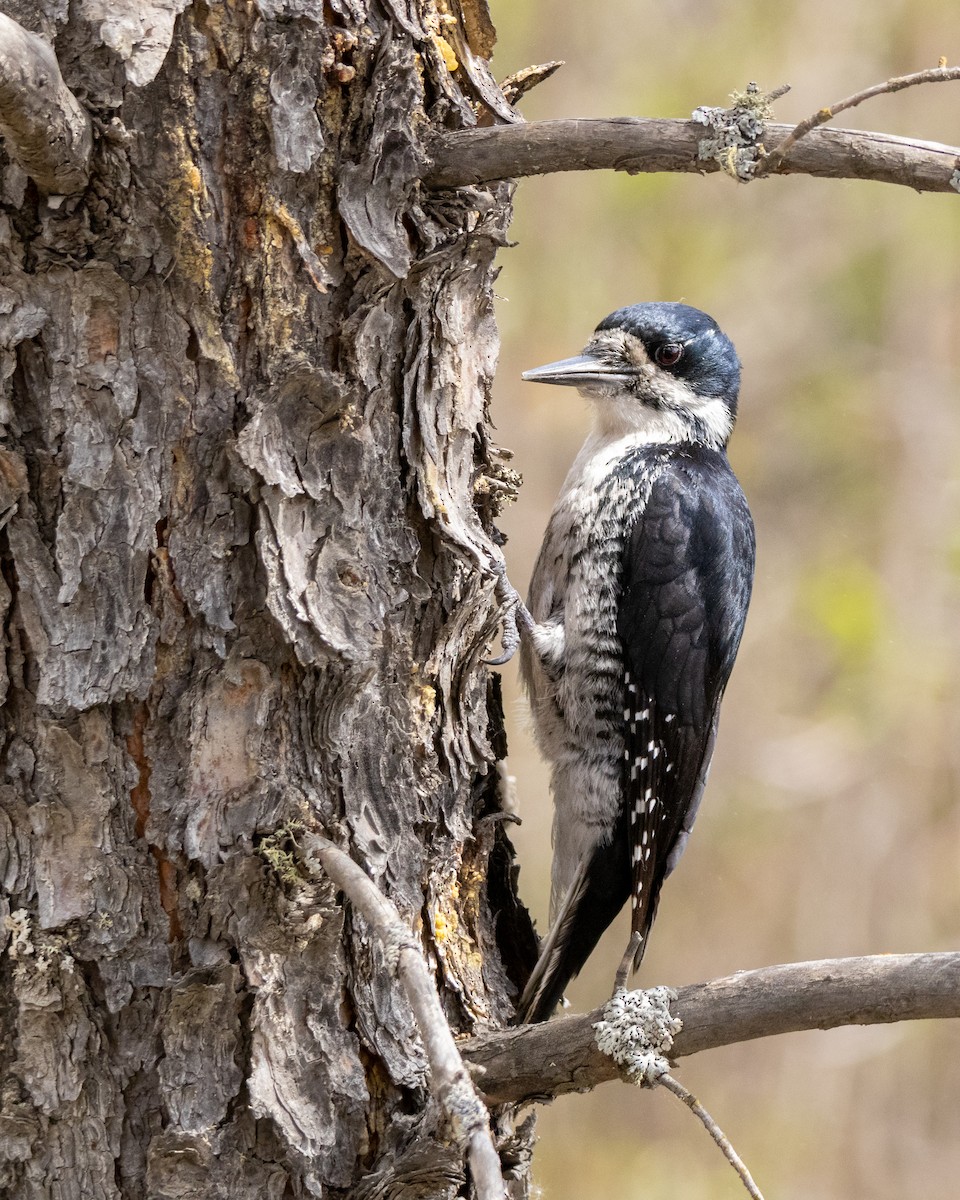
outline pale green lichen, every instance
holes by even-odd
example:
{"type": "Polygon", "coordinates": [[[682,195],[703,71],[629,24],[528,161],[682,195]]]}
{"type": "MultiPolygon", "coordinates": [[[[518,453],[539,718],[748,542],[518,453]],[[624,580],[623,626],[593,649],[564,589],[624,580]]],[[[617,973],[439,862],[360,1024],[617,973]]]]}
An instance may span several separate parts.
{"type": "Polygon", "coordinates": [[[303,882],[303,874],[299,865],[300,854],[296,836],[305,830],[305,825],[300,820],[293,820],[280,827],[261,841],[257,851],[283,883],[292,886],[303,882]]]}
{"type": "Polygon", "coordinates": [[[594,1024],[598,1048],[617,1063],[625,1077],[639,1086],[653,1087],[661,1076],[669,1071],[668,1055],[675,1036],[682,1027],[682,1020],[670,1013],[669,1004],[677,998],[677,991],[661,986],[645,990],[628,991],[619,987],[603,1010],[603,1020],[594,1024]]]}
{"type": "Polygon", "coordinates": [[[741,182],[747,182],[754,177],[765,152],[761,139],[764,124],[773,115],[772,100],[783,93],[783,88],[769,93],[761,91],[756,82],[751,82],[744,91],[732,92],[733,106],[727,109],[700,105],[692,114],[692,120],[705,126],[711,132],[698,142],[698,160],[714,160],[726,174],[741,182]]]}

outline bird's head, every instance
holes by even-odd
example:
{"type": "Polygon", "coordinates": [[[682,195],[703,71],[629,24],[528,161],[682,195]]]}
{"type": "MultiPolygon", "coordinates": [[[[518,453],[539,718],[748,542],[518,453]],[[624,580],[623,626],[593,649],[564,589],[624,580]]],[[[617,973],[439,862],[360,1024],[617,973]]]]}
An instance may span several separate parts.
{"type": "Polygon", "coordinates": [[[696,442],[720,448],[726,445],[736,417],[741,366],[733,345],[709,315],[682,303],[649,302],[621,308],[602,320],[581,355],[523,372],[523,380],[571,386],[596,403],[601,428],[612,433],[635,433],[652,442],[696,442]]]}

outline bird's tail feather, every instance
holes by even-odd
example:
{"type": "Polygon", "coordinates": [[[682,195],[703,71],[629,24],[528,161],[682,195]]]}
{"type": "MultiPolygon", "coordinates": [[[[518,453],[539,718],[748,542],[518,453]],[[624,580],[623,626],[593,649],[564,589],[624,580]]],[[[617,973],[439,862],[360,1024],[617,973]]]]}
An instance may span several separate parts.
{"type": "Polygon", "coordinates": [[[597,847],[579,869],[544,942],[538,959],[519,1003],[516,1018],[519,1023],[544,1021],[549,1017],[562,998],[563,992],[570,980],[577,975],[604,932],[623,906],[630,894],[631,880],[626,839],[615,835],[609,844],[597,847]]]}

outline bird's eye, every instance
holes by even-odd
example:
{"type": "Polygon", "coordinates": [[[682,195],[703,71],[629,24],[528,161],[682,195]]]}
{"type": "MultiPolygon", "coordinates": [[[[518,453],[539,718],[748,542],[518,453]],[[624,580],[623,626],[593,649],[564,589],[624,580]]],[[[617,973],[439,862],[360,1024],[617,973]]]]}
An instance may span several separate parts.
{"type": "Polygon", "coordinates": [[[666,342],[657,347],[654,353],[654,358],[658,365],[665,367],[671,367],[677,364],[680,360],[684,352],[684,348],[682,344],[675,342],[666,342]]]}

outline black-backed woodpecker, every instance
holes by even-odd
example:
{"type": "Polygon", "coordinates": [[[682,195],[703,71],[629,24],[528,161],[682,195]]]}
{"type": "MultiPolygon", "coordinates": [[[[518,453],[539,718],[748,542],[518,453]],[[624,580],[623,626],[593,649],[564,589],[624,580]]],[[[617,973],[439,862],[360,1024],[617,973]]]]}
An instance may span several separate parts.
{"type": "Polygon", "coordinates": [[[551,766],[554,806],[551,926],[517,1012],[522,1021],[546,1020],[623,904],[632,901],[632,928],[642,939],[633,964],[638,967],[655,916],[661,886],[683,853],[701,800],[715,742],[720,703],[741,639],[754,572],[755,538],[747,503],[727,460],[726,445],[736,418],[740,365],[733,345],[709,316],[682,303],[643,303],[617,310],[601,322],[582,354],[523,373],[527,381],[574,386],[595,405],[595,426],[572,466],[553,510],[532,579],[527,608],[517,604],[523,678],[531,700],[537,742],[551,766]]]}

